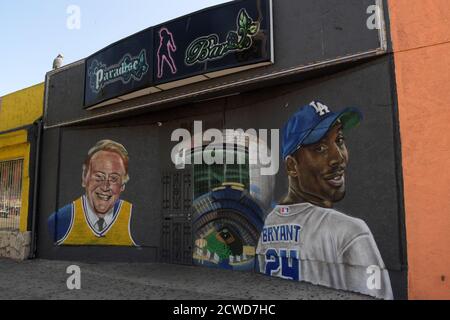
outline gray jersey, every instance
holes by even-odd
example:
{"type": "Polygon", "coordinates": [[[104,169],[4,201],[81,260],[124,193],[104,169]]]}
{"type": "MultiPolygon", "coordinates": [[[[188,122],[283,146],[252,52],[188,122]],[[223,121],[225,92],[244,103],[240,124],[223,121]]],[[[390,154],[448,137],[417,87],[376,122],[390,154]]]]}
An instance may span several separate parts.
{"type": "Polygon", "coordinates": [[[351,217],[332,209],[323,208],[307,203],[285,206],[278,206],[267,216],[257,249],[258,260],[260,271],[269,275],[311,283],[345,290],[358,292],[384,299],[393,299],[389,275],[386,269],[372,234],[364,221],[351,217]]]}

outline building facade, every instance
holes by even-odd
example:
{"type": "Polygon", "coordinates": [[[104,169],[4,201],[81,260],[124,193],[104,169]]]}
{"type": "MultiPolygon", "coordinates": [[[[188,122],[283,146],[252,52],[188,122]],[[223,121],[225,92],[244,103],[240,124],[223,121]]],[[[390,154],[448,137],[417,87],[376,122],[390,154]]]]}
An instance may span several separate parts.
{"type": "Polygon", "coordinates": [[[41,118],[43,111],[44,83],[10,94],[0,98],[0,245],[0,257],[7,257],[19,260],[27,259],[31,255],[33,221],[36,205],[34,188],[35,184],[37,145],[41,118]]]}
{"type": "MultiPolygon", "coordinates": [[[[408,50],[417,47],[401,36],[408,18],[403,7],[390,1],[335,1],[241,0],[206,9],[147,29],[115,43],[85,59],[48,73],[46,77],[44,126],[41,153],[38,216],[38,257],[48,259],[111,261],[162,262],[253,272],[363,293],[383,299],[446,297],[448,256],[432,271],[433,286],[423,285],[420,239],[430,236],[415,225],[415,219],[426,219],[412,202],[418,201],[411,174],[418,164],[408,157],[416,139],[410,126],[417,125],[408,115],[423,104],[409,107],[410,76],[417,78],[425,70],[409,73],[408,50]]],[[[445,255],[445,240],[434,253],[445,255]]],[[[432,159],[445,161],[443,156],[432,159]]]]}

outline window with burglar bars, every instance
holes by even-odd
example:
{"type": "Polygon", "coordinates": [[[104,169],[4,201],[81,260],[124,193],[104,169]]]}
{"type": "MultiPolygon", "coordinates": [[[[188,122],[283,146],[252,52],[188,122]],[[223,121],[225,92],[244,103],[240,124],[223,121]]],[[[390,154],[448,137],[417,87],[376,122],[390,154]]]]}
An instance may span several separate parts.
{"type": "Polygon", "coordinates": [[[20,214],[22,202],[22,181],[23,159],[8,161],[0,161],[0,230],[10,230],[14,231],[19,229],[20,221],[20,214]]]}

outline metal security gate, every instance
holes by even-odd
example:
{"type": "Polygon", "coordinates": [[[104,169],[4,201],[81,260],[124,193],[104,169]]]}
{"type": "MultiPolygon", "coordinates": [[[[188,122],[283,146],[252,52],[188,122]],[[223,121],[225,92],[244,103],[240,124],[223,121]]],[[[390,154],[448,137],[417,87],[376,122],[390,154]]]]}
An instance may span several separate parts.
{"type": "Polygon", "coordinates": [[[193,256],[192,247],[192,224],[191,220],[192,210],[192,176],[190,170],[178,170],[164,173],[162,177],[162,188],[163,192],[162,203],[162,218],[163,222],[162,229],[162,240],[160,254],[160,261],[166,263],[191,265],[193,256]]]}
{"type": "Polygon", "coordinates": [[[0,230],[10,230],[12,231],[19,230],[20,224],[20,214],[22,203],[22,181],[23,159],[7,161],[0,161],[0,230]]]}

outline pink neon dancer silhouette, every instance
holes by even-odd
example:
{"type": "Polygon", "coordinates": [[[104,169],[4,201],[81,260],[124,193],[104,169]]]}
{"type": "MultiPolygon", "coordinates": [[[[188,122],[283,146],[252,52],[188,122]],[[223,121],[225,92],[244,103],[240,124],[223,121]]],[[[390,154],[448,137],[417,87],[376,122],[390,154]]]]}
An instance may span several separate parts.
{"type": "Polygon", "coordinates": [[[173,34],[166,28],[161,28],[159,31],[160,44],[157,52],[158,64],[158,78],[162,78],[164,71],[164,63],[168,64],[173,75],[177,73],[177,68],[174,60],[171,54],[176,52],[177,48],[173,38],[173,34]]]}

